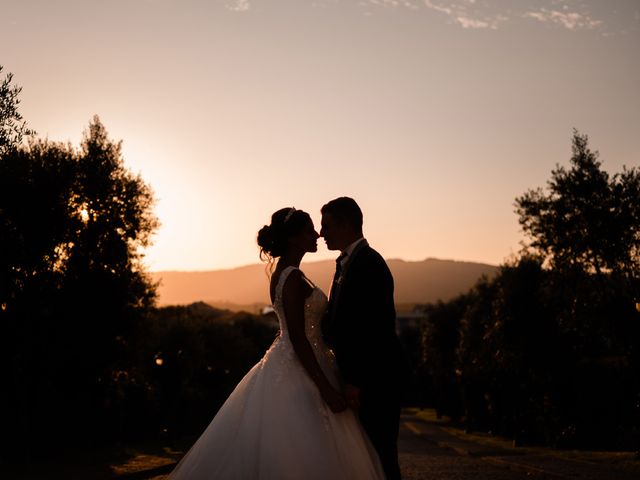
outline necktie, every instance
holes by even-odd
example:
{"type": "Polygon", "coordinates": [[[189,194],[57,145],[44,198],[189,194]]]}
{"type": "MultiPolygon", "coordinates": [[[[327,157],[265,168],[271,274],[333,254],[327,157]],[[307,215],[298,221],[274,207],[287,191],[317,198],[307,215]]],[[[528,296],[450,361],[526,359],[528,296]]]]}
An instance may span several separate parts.
{"type": "Polygon", "coordinates": [[[345,253],[341,253],[336,260],[336,273],[338,274],[342,273],[342,260],[348,255],[345,253]]]}
{"type": "Polygon", "coordinates": [[[347,256],[347,253],[343,252],[339,256],[336,260],[336,280],[341,275],[343,267],[342,264],[343,259],[347,256]]]}

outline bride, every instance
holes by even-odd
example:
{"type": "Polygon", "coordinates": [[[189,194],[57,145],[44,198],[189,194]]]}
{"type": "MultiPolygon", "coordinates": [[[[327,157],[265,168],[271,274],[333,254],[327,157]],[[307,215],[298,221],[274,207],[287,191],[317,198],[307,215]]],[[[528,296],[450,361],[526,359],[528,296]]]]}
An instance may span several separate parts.
{"type": "Polygon", "coordinates": [[[270,262],[279,259],[270,281],[270,296],[279,321],[280,334],[258,364],[253,367],[239,383],[203,433],[170,475],[169,480],[255,479],[272,480],[385,479],[376,453],[353,411],[348,409],[342,394],[334,357],[321,338],[320,323],[327,306],[327,296],[307,278],[298,266],[306,252],[316,252],[318,235],[309,214],[294,208],[283,208],[271,216],[271,224],[262,228],[257,235],[261,258],[270,262]]]}

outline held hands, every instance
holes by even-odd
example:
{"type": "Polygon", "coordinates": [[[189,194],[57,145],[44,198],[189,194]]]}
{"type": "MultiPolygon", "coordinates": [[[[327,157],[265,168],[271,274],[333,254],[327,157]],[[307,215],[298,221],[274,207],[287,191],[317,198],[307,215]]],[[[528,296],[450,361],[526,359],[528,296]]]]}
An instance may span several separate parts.
{"type": "Polygon", "coordinates": [[[347,403],[341,393],[331,387],[329,387],[322,391],[321,394],[325,402],[329,407],[333,413],[339,413],[347,409],[347,403]]]}

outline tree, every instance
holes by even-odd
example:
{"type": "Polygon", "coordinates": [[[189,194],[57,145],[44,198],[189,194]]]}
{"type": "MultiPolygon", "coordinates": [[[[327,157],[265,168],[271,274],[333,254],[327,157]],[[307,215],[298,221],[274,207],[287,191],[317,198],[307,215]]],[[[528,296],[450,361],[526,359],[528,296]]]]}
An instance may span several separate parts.
{"type": "MultiPolygon", "coordinates": [[[[16,146],[22,142],[23,137],[34,134],[32,130],[28,129],[21,115],[18,111],[18,105],[20,101],[18,97],[22,89],[19,87],[10,85],[14,76],[9,72],[0,83],[0,156],[7,150],[16,146]]],[[[0,64],[0,74],[3,68],[0,64]]]]}
{"type": "Polygon", "coordinates": [[[127,360],[128,342],[137,323],[146,316],[154,301],[155,287],[144,271],[142,248],[148,245],[158,223],[153,211],[153,193],[140,177],[125,169],[120,142],[112,142],[97,116],[93,118],[78,150],[69,145],[34,139],[26,146],[7,149],[0,157],[0,266],[6,274],[0,284],[0,311],[2,380],[12,396],[1,399],[0,415],[11,443],[38,438],[45,442],[47,436],[33,433],[36,426],[48,432],[66,432],[75,437],[104,435],[109,428],[108,390],[127,360]]]}
{"type": "Polygon", "coordinates": [[[553,170],[547,193],[540,189],[529,191],[515,200],[520,223],[531,240],[530,247],[545,259],[551,270],[551,281],[546,294],[564,348],[561,366],[569,366],[573,384],[556,382],[560,398],[569,403],[558,402],[563,422],[570,427],[562,429],[577,438],[592,439],[615,435],[609,430],[613,424],[621,431],[629,431],[628,427],[618,427],[629,421],[640,387],[637,380],[640,369],[638,313],[634,310],[640,296],[640,170],[633,168],[611,175],[604,171],[597,152],[590,150],[587,136],[573,131],[571,168],[558,166],[553,170]],[[626,412],[615,419],[611,412],[626,412]],[[619,399],[616,406],[609,398],[619,399]]]}
{"type": "Polygon", "coordinates": [[[434,400],[437,414],[449,416],[456,419],[460,417],[461,411],[455,365],[456,349],[459,343],[459,329],[460,321],[468,305],[469,299],[468,295],[461,295],[445,303],[439,300],[436,304],[427,304],[424,309],[427,320],[424,327],[421,346],[422,362],[427,368],[431,377],[435,396],[434,400]]]}
{"type": "Polygon", "coordinates": [[[434,382],[435,388],[454,406],[460,401],[467,426],[513,436],[515,441],[543,442],[556,446],[612,448],[638,448],[640,409],[640,317],[636,308],[640,290],[640,170],[626,169],[612,176],[602,170],[597,153],[589,150],[587,137],[574,131],[571,165],[568,169],[558,166],[554,169],[546,191],[534,189],[515,199],[520,222],[531,241],[527,248],[514,260],[502,265],[494,278],[480,280],[468,294],[448,302],[428,307],[423,350],[432,375],[449,380],[455,370],[456,390],[449,389],[448,382],[434,382]]]}
{"type": "Polygon", "coordinates": [[[574,130],[571,163],[569,170],[559,165],[554,169],[546,193],[541,189],[530,190],[516,200],[516,208],[523,230],[531,239],[530,247],[545,257],[551,266],[558,269],[577,269],[584,272],[604,273],[609,272],[619,273],[631,278],[640,278],[640,170],[633,168],[611,176],[601,168],[598,152],[591,151],[588,146],[588,137],[574,130]]]}

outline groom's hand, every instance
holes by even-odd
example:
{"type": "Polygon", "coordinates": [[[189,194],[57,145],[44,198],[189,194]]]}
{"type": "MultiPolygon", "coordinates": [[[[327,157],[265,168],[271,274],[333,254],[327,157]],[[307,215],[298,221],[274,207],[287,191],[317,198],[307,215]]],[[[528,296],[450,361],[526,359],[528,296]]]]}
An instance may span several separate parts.
{"type": "Polygon", "coordinates": [[[344,395],[347,403],[350,408],[355,409],[360,409],[360,399],[361,393],[360,388],[350,384],[345,384],[343,390],[344,395]]]}

